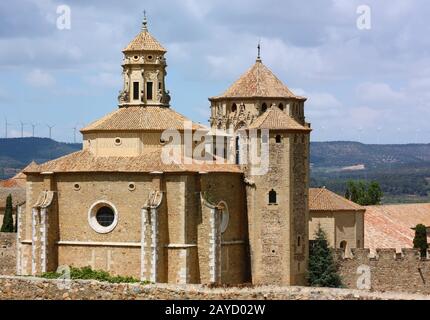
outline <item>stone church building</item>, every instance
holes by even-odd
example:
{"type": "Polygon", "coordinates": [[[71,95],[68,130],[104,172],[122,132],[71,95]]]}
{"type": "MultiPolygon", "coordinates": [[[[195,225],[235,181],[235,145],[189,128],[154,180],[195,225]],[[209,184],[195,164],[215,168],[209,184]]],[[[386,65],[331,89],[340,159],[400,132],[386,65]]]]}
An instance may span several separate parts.
{"type": "Polygon", "coordinates": [[[305,98],[294,94],[264,65],[259,55],[254,65],[222,94],[210,98],[211,109],[210,128],[194,123],[175,111],[170,104],[170,96],[165,84],[166,72],[166,49],[149,33],[146,18],[141,31],[123,51],[123,87],[119,95],[119,108],[82,129],[83,150],[43,164],[33,164],[24,170],[27,177],[27,206],[18,214],[18,274],[37,275],[63,265],[86,266],[153,282],[168,283],[241,283],[299,285],[305,284],[308,259],[309,227],[309,158],[310,124],[305,121],[304,108],[305,98]],[[267,161],[267,171],[258,173],[248,164],[242,151],[249,144],[251,132],[257,132],[258,151],[262,159],[267,161]],[[167,162],[163,160],[163,151],[180,151],[180,161],[167,162]],[[205,155],[216,161],[193,161],[192,152],[205,155]],[[180,140],[165,138],[168,131],[178,132],[180,140]],[[223,153],[216,152],[222,146],[226,146],[223,153]]]}

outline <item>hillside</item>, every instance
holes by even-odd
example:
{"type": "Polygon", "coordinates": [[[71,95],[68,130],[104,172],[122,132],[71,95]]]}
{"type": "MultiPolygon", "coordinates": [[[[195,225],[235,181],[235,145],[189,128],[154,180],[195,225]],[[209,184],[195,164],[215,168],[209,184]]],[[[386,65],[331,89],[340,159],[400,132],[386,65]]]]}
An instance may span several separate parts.
{"type": "MultiPolygon", "coordinates": [[[[347,181],[351,179],[375,180],[380,183],[386,196],[386,202],[407,202],[430,201],[428,196],[430,189],[430,144],[382,145],[368,145],[356,142],[338,141],[340,142],[311,142],[311,187],[325,186],[341,195],[344,191],[347,181]]],[[[33,160],[40,163],[62,156],[81,149],[83,145],[57,142],[46,138],[18,138],[14,139],[0,139],[0,179],[4,179],[12,176],[33,160]]]]}
{"type": "Polygon", "coordinates": [[[318,167],[343,167],[363,164],[368,168],[383,167],[389,165],[401,165],[430,163],[430,144],[415,144],[393,145],[369,145],[356,142],[346,142],[341,141],[337,142],[311,142],[311,163],[318,167]]]}
{"type": "Polygon", "coordinates": [[[355,142],[312,142],[311,147],[311,186],[315,187],[324,186],[340,194],[344,193],[347,180],[354,180],[379,181],[385,194],[384,203],[403,202],[430,202],[430,144],[381,145],[368,145],[355,142]]]}
{"type": "Polygon", "coordinates": [[[10,139],[0,139],[0,179],[4,179],[14,175],[18,171],[34,160],[38,163],[42,163],[76,151],[82,148],[82,144],[73,144],[57,142],[47,138],[12,138],[10,139]]]}

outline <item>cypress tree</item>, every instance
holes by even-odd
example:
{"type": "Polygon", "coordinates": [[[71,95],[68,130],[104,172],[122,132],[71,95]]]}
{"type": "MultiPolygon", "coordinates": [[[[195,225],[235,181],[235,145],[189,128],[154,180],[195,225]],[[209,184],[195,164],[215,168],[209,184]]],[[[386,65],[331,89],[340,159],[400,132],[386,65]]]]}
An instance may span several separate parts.
{"type": "Polygon", "coordinates": [[[309,260],[308,281],[311,286],[320,287],[330,287],[337,288],[342,287],[342,282],[337,270],[332,251],[328,246],[327,238],[325,233],[319,225],[316,235],[316,238],[310,247],[309,260]]]}
{"type": "Polygon", "coordinates": [[[426,227],[422,224],[418,224],[415,228],[415,236],[413,240],[414,249],[415,248],[420,249],[420,254],[422,258],[425,258],[426,256],[428,246],[427,237],[427,232],[426,227]]]}
{"type": "Polygon", "coordinates": [[[13,214],[12,197],[10,194],[7,198],[6,203],[6,207],[2,226],[0,232],[14,232],[13,214]]]}

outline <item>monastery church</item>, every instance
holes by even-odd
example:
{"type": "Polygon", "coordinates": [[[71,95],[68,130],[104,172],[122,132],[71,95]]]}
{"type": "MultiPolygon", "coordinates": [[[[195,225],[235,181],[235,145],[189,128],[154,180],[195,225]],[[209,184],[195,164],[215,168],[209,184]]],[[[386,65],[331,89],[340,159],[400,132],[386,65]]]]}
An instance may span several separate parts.
{"type": "MultiPolygon", "coordinates": [[[[200,283],[305,285],[309,247],[309,226],[320,218],[309,215],[309,166],[310,124],[306,122],[304,112],[305,98],[294,94],[264,65],[259,54],[253,66],[222,94],[209,98],[211,107],[210,128],[192,122],[174,110],[170,103],[170,95],[165,85],[166,71],[166,49],[150,34],[145,17],[141,31],[123,50],[123,87],[118,97],[119,108],[82,129],[83,150],[43,164],[32,163],[26,170],[26,205],[18,211],[18,245],[17,272],[22,275],[37,275],[67,265],[105,270],[113,274],[128,276],[157,283],[200,283]],[[167,163],[161,159],[163,151],[172,141],[166,140],[163,134],[166,130],[176,130],[181,136],[180,148],[186,139],[186,122],[193,133],[202,132],[218,142],[217,129],[232,129],[234,133],[221,135],[222,143],[233,148],[233,161],[189,162],[187,152],[181,153],[181,162],[167,163]],[[268,169],[264,174],[255,174],[242,158],[239,134],[257,131],[257,139],[268,151],[268,169]],[[269,129],[268,136],[260,133],[269,129]]],[[[351,208],[355,220],[360,221],[363,211],[357,206],[351,208]]],[[[209,150],[198,140],[191,142],[192,149],[209,150]]],[[[316,197],[327,197],[326,191],[312,190],[316,197]]],[[[338,238],[331,236],[332,245],[338,246],[338,238]]],[[[361,243],[354,238],[349,243],[361,243]]]]}

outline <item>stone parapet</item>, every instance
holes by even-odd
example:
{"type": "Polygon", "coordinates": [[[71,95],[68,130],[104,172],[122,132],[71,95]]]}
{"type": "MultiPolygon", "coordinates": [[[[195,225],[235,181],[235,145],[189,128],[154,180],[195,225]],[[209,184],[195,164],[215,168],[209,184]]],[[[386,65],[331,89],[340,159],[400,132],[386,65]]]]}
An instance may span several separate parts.
{"type": "Polygon", "coordinates": [[[185,299],[200,300],[429,300],[430,296],[412,294],[396,293],[367,292],[348,289],[336,289],[324,288],[268,286],[252,287],[211,288],[200,285],[171,285],[163,284],[151,285],[129,284],[113,284],[89,280],[71,281],[68,288],[64,288],[64,281],[25,277],[10,277],[0,276],[0,300],[14,299],[35,300],[45,299],[82,300],[111,300],[115,299],[126,300],[157,300],[164,299],[181,300],[185,299]]]}

